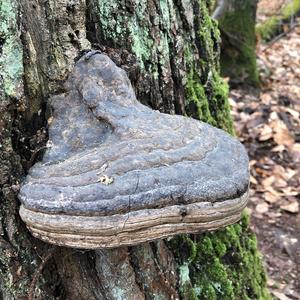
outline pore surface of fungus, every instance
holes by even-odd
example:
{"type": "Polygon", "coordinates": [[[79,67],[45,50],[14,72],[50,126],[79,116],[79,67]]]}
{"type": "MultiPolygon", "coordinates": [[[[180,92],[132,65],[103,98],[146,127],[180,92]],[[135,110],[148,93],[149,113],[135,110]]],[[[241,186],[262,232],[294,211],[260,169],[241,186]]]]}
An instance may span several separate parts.
{"type": "Polygon", "coordinates": [[[21,202],[20,215],[33,235],[49,243],[80,248],[108,248],[135,244],[181,233],[192,233],[216,229],[238,221],[247,201],[249,176],[247,155],[242,145],[234,138],[222,131],[207,124],[187,117],[164,114],[144,106],[136,100],[135,94],[125,71],[117,67],[108,56],[95,52],[89,52],[77,62],[65,85],[66,93],[51,98],[53,110],[53,119],[49,129],[49,138],[48,147],[42,161],[36,164],[31,168],[19,194],[21,202]]]}

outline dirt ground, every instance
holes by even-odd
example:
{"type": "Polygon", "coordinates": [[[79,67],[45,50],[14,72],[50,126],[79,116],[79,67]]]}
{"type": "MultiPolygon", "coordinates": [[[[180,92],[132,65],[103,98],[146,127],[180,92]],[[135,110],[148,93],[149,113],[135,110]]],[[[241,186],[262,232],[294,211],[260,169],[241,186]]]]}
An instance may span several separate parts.
{"type": "Polygon", "coordinates": [[[262,44],[258,45],[257,50],[258,64],[262,82],[260,89],[248,88],[233,89],[230,94],[230,100],[237,134],[248,150],[250,159],[251,177],[251,195],[248,209],[252,217],[252,226],[257,235],[260,248],[268,275],[268,286],[275,299],[285,300],[292,299],[300,299],[300,242],[300,217],[299,212],[300,188],[300,25],[270,45],[262,44]]]}

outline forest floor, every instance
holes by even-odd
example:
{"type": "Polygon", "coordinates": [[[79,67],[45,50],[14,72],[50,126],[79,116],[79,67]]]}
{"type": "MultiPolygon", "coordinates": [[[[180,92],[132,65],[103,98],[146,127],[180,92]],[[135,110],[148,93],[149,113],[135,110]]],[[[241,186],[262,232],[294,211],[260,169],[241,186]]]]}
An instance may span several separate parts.
{"type": "Polygon", "coordinates": [[[268,18],[279,14],[283,7],[291,3],[293,0],[267,0],[259,0],[258,5],[258,10],[256,22],[261,23],[267,20],[268,18]]]}
{"type": "Polygon", "coordinates": [[[250,158],[251,180],[251,195],[248,209],[251,215],[253,229],[257,235],[260,248],[268,275],[268,286],[274,297],[280,300],[300,299],[300,279],[299,275],[300,267],[300,224],[299,205],[300,195],[299,191],[300,181],[300,27],[298,26],[284,36],[269,45],[259,44],[257,48],[258,65],[260,70],[261,82],[260,89],[242,87],[231,90],[230,99],[237,134],[246,147],[250,158]]]}

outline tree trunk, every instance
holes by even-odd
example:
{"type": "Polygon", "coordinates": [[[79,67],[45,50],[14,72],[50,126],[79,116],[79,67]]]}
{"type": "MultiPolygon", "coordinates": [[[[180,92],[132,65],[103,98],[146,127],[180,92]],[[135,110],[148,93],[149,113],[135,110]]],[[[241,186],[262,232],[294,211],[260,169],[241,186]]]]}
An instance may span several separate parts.
{"type": "Polygon", "coordinates": [[[35,239],[29,234],[19,217],[17,196],[20,183],[31,165],[40,158],[47,140],[47,101],[50,95],[61,92],[63,83],[74,64],[74,59],[83,51],[90,48],[100,49],[127,71],[140,101],[164,112],[190,115],[233,133],[227,98],[227,87],[219,75],[219,33],[215,22],[209,17],[207,0],[178,1],[152,0],[129,1],[37,0],[26,1],[2,0],[0,4],[0,110],[1,154],[0,175],[1,193],[0,222],[0,298],[7,299],[101,299],[269,299],[265,287],[265,276],[257,250],[255,236],[251,233],[247,216],[237,224],[216,232],[193,236],[185,235],[131,247],[108,250],[87,251],[51,246],[35,239]]]}
{"type": "Polygon", "coordinates": [[[216,19],[218,20],[222,39],[221,62],[221,69],[223,76],[230,76],[231,83],[236,84],[247,83],[253,85],[258,85],[259,81],[256,63],[256,56],[255,52],[256,42],[255,29],[257,0],[219,0],[215,10],[212,15],[216,19]]]}

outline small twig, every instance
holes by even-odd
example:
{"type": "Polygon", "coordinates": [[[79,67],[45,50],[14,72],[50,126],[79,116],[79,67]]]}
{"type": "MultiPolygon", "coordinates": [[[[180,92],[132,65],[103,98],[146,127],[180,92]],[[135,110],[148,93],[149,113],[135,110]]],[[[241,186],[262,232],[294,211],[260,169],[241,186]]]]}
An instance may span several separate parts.
{"type": "Polygon", "coordinates": [[[41,260],[43,260],[42,261],[37,269],[34,274],[29,288],[28,295],[28,300],[33,300],[34,298],[34,294],[37,282],[45,266],[49,259],[53,257],[54,254],[58,248],[57,246],[54,246],[44,255],[43,256],[41,260]]]}
{"type": "Polygon", "coordinates": [[[284,37],[291,32],[298,26],[299,26],[299,23],[294,23],[293,26],[290,27],[287,31],[282,33],[277,36],[266,45],[266,47],[261,51],[264,52],[268,49],[276,42],[282,38],[284,37]]]}

